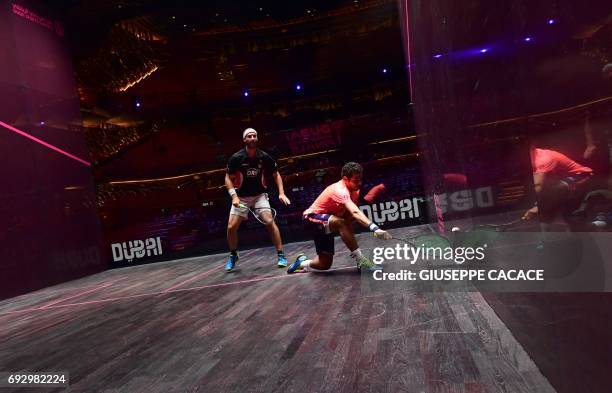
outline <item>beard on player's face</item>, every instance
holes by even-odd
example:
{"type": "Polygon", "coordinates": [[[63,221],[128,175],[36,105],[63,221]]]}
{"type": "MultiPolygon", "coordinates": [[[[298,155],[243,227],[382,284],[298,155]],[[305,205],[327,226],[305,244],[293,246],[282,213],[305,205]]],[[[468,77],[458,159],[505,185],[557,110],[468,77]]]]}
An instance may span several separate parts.
{"type": "Polygon", "coordinates": [[[362,184],[362,174],[358,173],[360,174],[356,174],[352,175],[350,179],[345,176],[343,177],[343,181],[344,180],[348,190],[352,192],[361,190],[360,189],[362,184]]]}
{"type": "Polygon", "coordinates": [[[246,136],[248,137],[244,140],[246,147],[251,148],[257,148],[258,138],[257,140],[257,137],[246,136]]]}

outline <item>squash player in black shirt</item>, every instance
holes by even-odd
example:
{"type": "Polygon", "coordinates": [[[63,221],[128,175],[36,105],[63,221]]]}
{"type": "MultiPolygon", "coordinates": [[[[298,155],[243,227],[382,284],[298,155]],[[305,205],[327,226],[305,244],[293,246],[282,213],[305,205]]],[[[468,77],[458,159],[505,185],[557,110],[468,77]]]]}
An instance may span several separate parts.
{"type": "Polygon", "coordinates": [[[270,206],[267,191],[266,177],[272,176],[278,188],[280,201],[285,205],[289,205],[290,201],[285,194],[281,176],[278,172],[276,162],[265,152],[257,148],[258,139],[256,130],[248,127],[243,133],[243,140],[246,147],[235,153],[229,160],[225,177],[225,184],[232,199],[232,205],[228,222],[227,235],[230,255],[224,269],[229,272],[233,270],[239,258],[237,250],[238,244],[238,229],[243,219],[247,217],[249,207],[261,211],[260,219],[267,223],[266,227],[276,248],[278,255],[277,267],[282,268],[287,267],[287,261],[283,252],[281,234],[269,210],[270,206]]]}

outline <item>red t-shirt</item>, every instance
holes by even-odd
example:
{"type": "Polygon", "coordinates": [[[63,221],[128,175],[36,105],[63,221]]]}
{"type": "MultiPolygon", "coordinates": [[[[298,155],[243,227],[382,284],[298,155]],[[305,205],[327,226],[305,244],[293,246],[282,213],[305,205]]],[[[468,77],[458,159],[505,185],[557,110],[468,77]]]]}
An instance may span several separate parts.
{"type": "Polygon", "coordinates": [[[534,173],[543,173],[556,175],[562,177],[589,173],[593,172],[591,168],[582,165],[572,160],[563,154],[553,150],[534,148],[531,157],[534,173]]]}
{"type": "Polygon", "coordinates": [[[343,216],[345,212],[345,208],[344,204],[350,199],[357,204],[359,196],[359,191],[351,192],[349,191],[342,180],[330,185],[322,192],[308,209],[304,211],[304,215],[313,213],[316,214],[331,214],[337,216],[343,216]]]}

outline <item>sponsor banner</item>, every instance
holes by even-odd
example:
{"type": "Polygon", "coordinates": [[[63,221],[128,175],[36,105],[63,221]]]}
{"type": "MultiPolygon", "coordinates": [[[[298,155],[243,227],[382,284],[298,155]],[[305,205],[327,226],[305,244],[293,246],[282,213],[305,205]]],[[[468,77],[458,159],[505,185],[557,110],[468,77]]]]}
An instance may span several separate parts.
{"type": "Polygon", "coordinates": [[[148,238],[144,240],[137,240],[111,244],[112,255],[114,262],[126,261],[131,263],[134,260],[154,255],[155,256],[162,255],[162,247],[160,237],[156,237],[154,238],[148,238]]]}
{"type": "Polygon", "coordinates": [[[345,120],[338,120],[285,133],[285,137],[292,154],[301,154],[309,152],[314,152],[329,149],[333,149],[339,147],[341,143],[341,134],[347,123],[345,120]]]}
{"type": "Polygon", "coordinates": [[[421,211],[418,205],[425,200],[421,197],[411,198],[403,199],[397,202],[393,201],[389,201],[359,206],[360,210],[372,221],[380,225],[383,224],[398,221],[403,221],[417,219],[421,217],[421,211]]]}
{"type": "Polygon", "coordinates": [[[444,214],[459,212],[465,212],[474,209],[491,207],[495,205],[492,186],[478,188],[473,190],[469,189],[448,193],[434,195],[433,198],[417,197],[407,198],[396,201],[388,201],[369,204],[359,206],[360,210],[372,221],[380,225],[388,224],[397,222],[406,225],[412,225],[422,221],[424,212],[434,209],[439,222],[441,222],[444,214]],[[433,206],[431,203],[433,199],[433,206]]]}
{"type": "Polygon", "coordinates": [[[37,14],[28,8],[16,3],[12,3],[12,13],[29,21],[39,25],[55,32],[58,36],[63,37],[64,35],[64,30],[63,26],[61,22],[57,20],[52,21],[37,14]]]}

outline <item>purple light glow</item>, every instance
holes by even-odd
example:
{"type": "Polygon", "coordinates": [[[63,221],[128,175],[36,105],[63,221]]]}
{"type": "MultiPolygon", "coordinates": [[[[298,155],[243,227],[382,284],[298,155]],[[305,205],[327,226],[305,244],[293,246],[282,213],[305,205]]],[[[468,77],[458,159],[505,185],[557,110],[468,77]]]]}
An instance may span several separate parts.
{"type": "Polygon", "coordinates": [[[549,19],[548,22],[549,25],[553,25],[555,22],[555,20],[553,19],[549,19]]]}
{"type": "Polygon", "coordinates": [[[443,55],[441,54],[437,54],[432,57],[437,59],[443,57],[443,55]]]}

